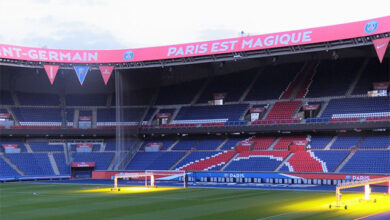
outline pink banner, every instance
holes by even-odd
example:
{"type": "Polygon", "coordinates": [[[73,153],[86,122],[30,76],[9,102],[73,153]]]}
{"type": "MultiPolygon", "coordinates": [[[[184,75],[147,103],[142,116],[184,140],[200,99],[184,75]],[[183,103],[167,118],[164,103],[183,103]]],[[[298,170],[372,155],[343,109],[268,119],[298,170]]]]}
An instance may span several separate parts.
{"type": "Polygon", "coordinates": [[[92,120],[91,116],[79,116],[79,121],[91,121],[92,120]]]}
{"type": "Polygon", "coordinates": [[[114,67],[115,66],[99,66],[100,71],[105,84],[106,86],[107,84],[107,83],[113,71],[114,67]]]}
{"type": "Polygon", "coordinates": [[[7,119],[11,117],[11,115],[7,113],[0,113],[0,118],[6,118],[7,119]]]}
{"type": "Polygon", "coordinates": [[[72,167],[95,167],[95,162],[72,162],[72,167]]]}
{"type": "Polygon", "coordinates": [[[49,79],[51,83],[52,85],[54,81],[59,68],[59,66],[57,65],[43,65],[49,79]]]}
{"type": "Polygon", "coordinates": [[[91,144],[77,144],[77,146],[76,144],[77,148],[80,148],[84,147],[88,148],[92,148],[94,146],[91,144]]]}
{"type": "Polygon", "coordinates": [[[157,47],[115,50],[67,50],[36,48],[7,45],[0,44],[0,58],[33,61],[64,63],[115,63],[132,62],[189,57],[246,51],[309,44],[361,37],[383,33],[390,32],[390,16],[343,24],[321,27],[292,31],[235,38],[219,40],[157,47]]]}
{"type": "Polygon", "coordinates": [[[390,38],[388,37],[386,38],[377,39],[373,40],[373,43],[379,59],[380,63],[382,63],[383,59],[384,56],[390,40],[390,38]]]}
{"type": "Polygon", "coordinates": [[[2,145],[4,149],[9,148],[15,148],[15,149],[20,147],[16,144],[4,144],[2,145]]]}

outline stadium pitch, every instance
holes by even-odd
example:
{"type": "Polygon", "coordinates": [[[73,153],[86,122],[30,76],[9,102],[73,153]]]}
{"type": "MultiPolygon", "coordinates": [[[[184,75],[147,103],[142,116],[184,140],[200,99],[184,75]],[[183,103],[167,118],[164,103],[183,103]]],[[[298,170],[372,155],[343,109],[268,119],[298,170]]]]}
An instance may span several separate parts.
{"type": "Polygon", "coordinates": [[[335,192],[311,191],[266,190],[250,189],[184,188],[168,188],[160,187],[152,189],[137,186],[128,188],[119,192],[111,192],[107,185],[44,184],[38,183],[7,183],[0,185],[0,220],[15,219],[352,219],[359,218],[390,210],[390,196],[379,193],[372,195],[377,199],[376,203],[363,201],[358,198],[363,197],[363,193],[344,193],[343,198],[349,205],[348,209],[329,209],[329,205],[335,201],[335,192]]]}

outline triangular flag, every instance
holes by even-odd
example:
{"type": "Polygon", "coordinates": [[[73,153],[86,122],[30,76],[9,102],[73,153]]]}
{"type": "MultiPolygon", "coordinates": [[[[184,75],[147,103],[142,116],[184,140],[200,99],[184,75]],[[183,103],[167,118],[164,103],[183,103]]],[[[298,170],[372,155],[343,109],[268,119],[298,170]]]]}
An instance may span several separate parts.
{"type": "Polygon", "coordinates": [[[99,68],[101,72],[101,74],[106,85],[107,85],[107,83],[111,75],[114,68],[114,66],[99,66],[99,68]]]}
{"type": "Polygon", "coordinates": [[[380,61],[381,64],[384,56],[389,42],[390,41],[390,37],[386,37],[388,38],[374,39],[373,42],[374,46],[377,53],[378,57],[380,61]]]}
{"type": "Polygon", "coordinates": [[[52,85],[54,81],[59,68],[59,66],[57,65],[44,65],[44,68],[51,83],[52,85]]]}
{"type": "Polygon", "coordinates": [[[86,77],[89,67],[87,66],[74,66],[75,71],[77,76],[79,80],[81,85],[82,85],[86,77]]]}

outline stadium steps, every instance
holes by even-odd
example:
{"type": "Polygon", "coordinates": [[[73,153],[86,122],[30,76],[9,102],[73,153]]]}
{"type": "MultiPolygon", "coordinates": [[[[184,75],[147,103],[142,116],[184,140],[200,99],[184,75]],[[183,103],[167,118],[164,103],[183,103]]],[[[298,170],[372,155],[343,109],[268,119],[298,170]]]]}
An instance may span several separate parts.
{"type": "Polygon", "coordinates": [[[159,107],[157,107],[151,116],[148,122],[146,123],[150,125],[150,123],[151,125],[153,121],[156,116],[157,115],[161,108],[159,107]]]}
{"type": "Polygon", "coordinates": [[[5,107],[10,115],[11,115],[13,119],[16,126],[20,126],[20,122],[19,121],[12,110],[12,108],[10,107],[5,107]]]}
{"type": "Polygon", "coordinates": [[[128,151],[125,156],[126,157],[123,157],[122,161],[117,161],[119,162],[115,163],[116,159],[116,156],[114,156],[112,161],[110,165],[112,164],[114,166],[110,168],[112,169],[113,168],[116,170],[121,170],[125,169],[132,160],[137,153],[138,152],[140,151],[142,144],[143,146],[144,141],[138,141],[131,146],[135,146],[132,150],[130,146],[131,151],[128,151]]]}
{"type": "Polygon", "coordinates": [[[243,102],[245,99],[247,95],[253,87],[255,83],[261,74],[264,69],[263,67],[263,69],[259,69],[255,76],[252,80],[252,81],[242,95],[239,100],[239,103],[243,103],[243,102]]]}
{"type": "Polygon", "coordinates": [[[329,143],[325,146],[324,150],[330,150],[330,149],[333,144],[337,139],[338,136],[334,136],[329,143]]]}
{"type": "Polygon", "coordinates": [[[327,107],[329,103],[329,100],[328,100],[324,102],[323,103],[321,106],[321,108],[317,116],[317,117],[321,117],[323,113],[327,107]]]}
{"type": "Polygon", "coordinates": [[[220,171],[224,171],[225,168],[228,167],[231,162],[235,160],[234,159],[240,154],[238,153],[236,153],[227,163],[223,165],[223,166],[220,170],[220,171]]]}
{"type": "Polygon", "coordinates": [[[302,83],[299,90],[297,90],[293,97],[296,99],[301,98],[305,98],[309,91],[309,89],[317,72],[317,69],[319,65],[320,61],[318,60],[316,61],[315,61],[309,69],[304,81],[302,83]]]}
{"type": "Polygon", "coordinates": [[[169,170],[172,170],[183,160],[191,153],[191,151],[187,151],[180,159],[169,168],[169,170]]]}
{"type": "Polygon", "coordinates": [[[109,94],[107,96],[107,102],[106,107],[112,106],[111,105],[113,102],[114,104],[113,100],[115,97],[113,94],[113,93],[109,94]]]}
{"type": "Polygon", "coordinates": [[[166,150],[168,151],[172,151],[172,150],[175,146],[176,145],[180,142],[180,139],[178,139],[166,150]]]}
{"type": "Polygon", "coordinates": [[[55,160],[52,152],[49,152],[48,155],[49,160],[53,170],[56,175],[60,175],[60,174],[57,164],[55,160]]]}
{"type": "Polygon", "coordinates": [[[102,144],[101,142],[100,152],[105,152],[105,150],[107,143],[103,142],[102,144]]]}
{"type": "Polygon", "coordinates": [[[230,138],[226,138],[216,149],[218,151],[222,150],[221,149],[226,143],[229,139],[230,138]]]}
{"type": "Polygon", "coordinates": [[[274,101],[273,103],[269,103],[268,108],[267,107],[261,119],[266,119],[268,115],[271,111],[275,103],[274,101]]]}
{"type": "Polygon", "coordinates": [[[279,165],[274,171],[275,172],[279,172],[279,171],[288,160],[292,157],[294,153],[292,151],[279,165]]]}
{"type": "Polygon", "coordinates": [[[346,97],[347,95],[347,97],[351,95],[355,88],[361,77],[361,76],[365,70],[370,59],[368,56],[364,61],[362,65],[357,73],[355,78],[353,82],[351,84],[345,95],[346,97]]]}
{"type": "Polygon", "coordinates": [[[169,122],[168,121],[169,124],[174,121],[174,120],[180,111],[181,110],[181,106],[177,106],[176,109],[173,114],[169,122]]]}
{"type": "Polygon", "coordinates": [[[248,112],[253,105],[251,104],[249,104],[245,110],[244,110],[242,114],[239,118],[239,120],[245,120],[245,117],[248,112]]]}
{"type": "Polygon", "coordinates": [[[206,88],[211,80],[210,76],[204,83],[197,93],[194,97],[190,103],[192,105],[196,104],[199,99],[206,88]]]}
{"type": "Polygon", "coordinates": [[[21,105],[19,100],[15,92],[11,92],[11,95],[16,107],[20,107],[20,105],[21,105]]]}
{"type": "Polygon", "coordinates": [[[286,89],[285,89],[280,97],[280,99],[289,99],[294,98],[296,94],[302,85],[306,77],[308,71],[307,71],[309,63],[308,65],[307,61],[301,68],[298,73],[296,73],[294,78],[288,85],[286,89]]]}
{"type": "Polygon", "coordinates": [[[92,128],[96,128],[97,126],[97,110],[98,109],[94,108],[92,110],[92,116],[91,114],[92,118],[91,125],[92,128]]]}
{"type": "Polygon", "coordinates": [[[10,160],[3,154],[5,153],[0,152],[0,157],[10,166],[22,176],[26,175],[25,174],[20,168],[19,170],[19,167],[10,160]]]}
{"type": "Polygon", "coordinates": [[[79,119],[80,111],[79,109],[75,109],[74,112],[73,123],[73,127],[78,128],[79,128],[79,119]]]}
{"type": "Polygon", "coordinates": [[[69,165],[70,163],[70,157],[71,151],[70,153],[71,148],[70,147],[68,148],[66,143],[63,143],[65,158],[66,164],[69,165]]]}
{"type": "Polygon", "coordinates": [[[25,141],[24,144],[28,153],[33,153],[32,149],[28,141],[25,141]]]}
{"type": "Polygon", "coordinates": [[[339,172],[344,166],[344,165],[348,163],[348,162],[353,156],[356,152],[356,150],[352,150],[349,155],[345,158],[335,170],[334,173],[339,173],[339,172]]]}
{"type": "Polygon", "coordinates": [[[274,142],[265,150],[273,150],[273,147],[278,143],[281,138],[282,137],[279,137],[275,139],[274,142]]]}

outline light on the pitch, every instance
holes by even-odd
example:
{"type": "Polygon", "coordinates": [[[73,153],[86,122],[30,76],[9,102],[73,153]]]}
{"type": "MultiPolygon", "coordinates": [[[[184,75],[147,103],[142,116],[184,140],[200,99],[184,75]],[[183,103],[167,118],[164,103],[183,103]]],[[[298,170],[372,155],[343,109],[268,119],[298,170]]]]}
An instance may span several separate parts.
{"type": "Polygon", "coordinates": [[[118,190],[112,191],[112,188],[100,188],[81,190],[80,190],[76,192],[85,193],[99,193],[103,192],[108,193],[146,193],[163,191],[176,190],[181,189],[183,188],[173,187],[119,187],[120,190],[118,190]]]}

